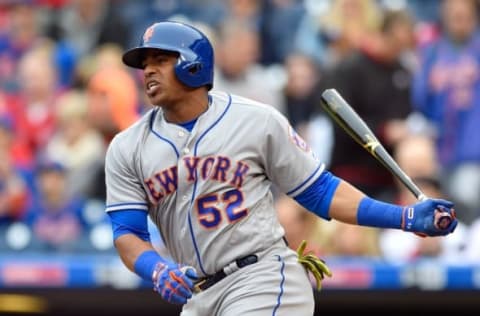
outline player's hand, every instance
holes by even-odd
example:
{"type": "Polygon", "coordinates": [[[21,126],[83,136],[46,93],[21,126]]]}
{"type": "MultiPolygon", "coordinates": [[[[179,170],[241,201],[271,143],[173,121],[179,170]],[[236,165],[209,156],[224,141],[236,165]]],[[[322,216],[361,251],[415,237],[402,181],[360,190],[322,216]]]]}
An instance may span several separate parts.
{"type": "Polygon", "coordinates": [[[453,232],[458,224],[452,202],[440,199],[427,199],[404,208],[402,214],[402,230],[414,232],[421,236],[441,236],[449,234],[453,232]],[[443,229],[435,225],[436,218],[449,213],[452,219],[450,225],[443,229]]]}
{"type": "Polygon", "coordinates": [[[193,287],[194,286],[193,281],[198,278],[196,271],[193,267],[180,265],[176,263],[164,261],[166,262],[159,262],[156,267],[153,274],[154,290],[160,294],[162,298],[171,303],[176,304],[185,304],[188,299],[192,297],[193,287]]]}

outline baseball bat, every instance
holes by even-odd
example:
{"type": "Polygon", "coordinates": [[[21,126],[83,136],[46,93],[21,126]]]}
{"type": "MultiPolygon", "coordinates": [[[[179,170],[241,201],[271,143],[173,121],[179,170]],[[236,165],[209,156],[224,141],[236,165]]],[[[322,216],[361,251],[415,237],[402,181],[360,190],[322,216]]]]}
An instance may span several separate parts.
{"type": "MultiPolygon", "coordinates": [[[[427,199],[426,196],[403,170],[399,166],[379,141],[374,134],[363,120],[335,89],[326,89],[321,96],[322,106],[327,113],[332,117],[337,124],[341,127],[358,143],[388,170],[420,201],[427,199]]],[[[450,225],[452,218],[449,213],[441,212],[435,219],[436,228],[445,229],[450,225]]]]}

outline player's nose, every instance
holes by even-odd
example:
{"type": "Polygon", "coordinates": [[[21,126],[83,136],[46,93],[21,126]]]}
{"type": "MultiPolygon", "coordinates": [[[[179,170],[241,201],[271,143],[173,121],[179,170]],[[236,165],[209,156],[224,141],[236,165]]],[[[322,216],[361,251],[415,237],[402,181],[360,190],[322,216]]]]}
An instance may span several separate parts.
{"type": "Polygon", "coordinates": [[[145,64],[144,71],[144,78],[147,79],[154,75],[155,73],[155,71],[152,65],[151,67],[151,64],[147,64],[149,63],[145,64]]]}

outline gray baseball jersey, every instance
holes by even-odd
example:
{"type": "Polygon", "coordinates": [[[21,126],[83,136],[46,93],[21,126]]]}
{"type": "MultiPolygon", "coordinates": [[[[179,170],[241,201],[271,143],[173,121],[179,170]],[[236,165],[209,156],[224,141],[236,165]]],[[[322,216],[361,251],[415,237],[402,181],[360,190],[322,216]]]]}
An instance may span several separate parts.
{"type": "Polygon", "coordinates": [[[308,146],[294,131],[284,116],[272,107],[244,98],[218,91],[210,93],[209,109],[200,116],[191,132],[178,125],[165,121],[161,107],[153,108],[131,127],[117,135],[110,144],[106,158],[107,212],[130,209],[145,210],[156,224],[167,247],[175,261],[195,267],[200,276],[214,273],[238,258],[267,249],[282,238],[284,231],[278,222],[271,190],[272,183],[293,198],[317,179],[324,169],[324,165],[316,159],[308,146]]]}

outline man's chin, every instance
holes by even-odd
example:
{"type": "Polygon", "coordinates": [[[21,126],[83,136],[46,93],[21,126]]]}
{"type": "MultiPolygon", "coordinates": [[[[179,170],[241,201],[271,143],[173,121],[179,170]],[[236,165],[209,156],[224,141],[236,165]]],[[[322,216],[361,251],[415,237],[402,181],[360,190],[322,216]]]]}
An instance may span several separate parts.
{"type": "Polygon", "coordinates": [[[158,105],[162,104],[162,98],[161,98],[157,95],[153,95],[155,96],[148,96],[148,99],[150,103],[151,104],[155,106],[160,106],[158,105]]]}

